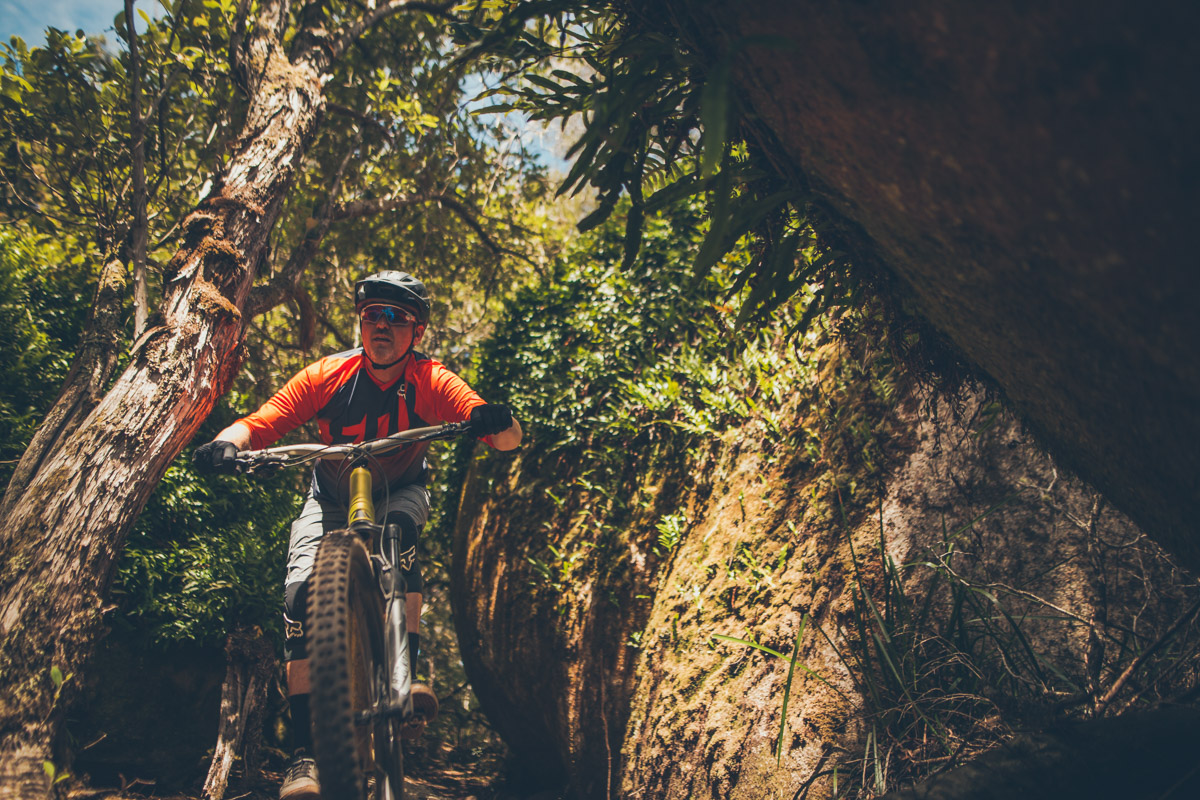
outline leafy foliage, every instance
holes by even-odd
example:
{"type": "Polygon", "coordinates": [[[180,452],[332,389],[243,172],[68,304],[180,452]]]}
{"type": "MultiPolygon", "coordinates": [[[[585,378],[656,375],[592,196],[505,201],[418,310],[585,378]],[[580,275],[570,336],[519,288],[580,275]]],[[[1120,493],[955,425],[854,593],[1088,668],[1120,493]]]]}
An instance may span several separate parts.
{"type": "Polygon", "coordinates": [[[622,270],[622,232],[618,223],[605,224],[579,241],[565,257],[557,261],[549,279],[518,292],[496,334],[477,354],[480,387],[486,395],[509,396],[519,418],[529,422],[531,440],[547,452],[630,437],[657,423],[687,427],[688,411],[705,405],[701,392],[724,383],[725,375],[709,371],[711,359],[736,347],[738,338],[728,324],[729,309],[721,303],[728,288],[717,274],[695,284],[687,267],[687,254],[698,246],[696,231],[703,225],[695,207],[682,206],[669,218],[657,218],[647,223],[646,244],[633,268],[622,270]],[[651,404],[646,401],[662,383],[668,387],[665,400],[651,404]]]}
{"type": "Polygon", "coordinates": [[[813,198],[779,178],[756,143],[752,118],[742,106],[731,76],[737,55],[750,48],[778,49],[789,45],[766,36],[731,42],[726,54],[698,52],[685,47],[664,11],[601,0],[594,2],[513,3],[486,27],[463,26],[458,32],[471,54],[488,53],[513,79],[489,94],[502,98],[493,108],[520,109],[539,121],[582,119],[586,130],[571,149],[576,161],[558,193],[578,192],[588,184],[598,191],[599,207],[579,224],[586,231],[611,216],[622,196],[629,196],[622,263],[629,268],[642,244],[646,216],[688,197],[705,199],[711,223],[702,246],[691,258],[699,280],[724,258],[742,252],[738,244],[747,233],[755,234],[751,258],[737,265],[737,284],[752,289],[743,295],[738,322],[763,321],[807,285],[820,299],[795,326],[803,330],[820,312],[856,306],[860,280],[838,243],[838,236],[813,198]]]}
{"type": "MultiPolygon", "coordinates": [[[[227,633],[241,625],[258,626],[282,645],[282,578],[291,519],[297,514],[309,477],[303,470],[252,479],[236,476],[202,476],[195,473],[188,457],[173,464],[142,513],[124,551],[114,592],[122,607],[121,625],[158,647],[183,642],[221,647],[227,633]]],[[[206,423],[197,442],[207,441],[219,430],[242,414],[224,405],[206,423]]]]}
{"type": "Polygon", "coordinates": [[[622,200],[615,216],[579,239],[554,265],[549,277],[520,291],[493,336],[475,353],[476,384],[484,396],[511,402],[527,433],[521,461],[524,475],[536,475],[536,494],[552,499],[555,506],[537,510],[527,524],[539,530],[558,531],[523,554],[536,584],[558,595],[586,574],[588,581],[625,568],[623,534],[640,513],[661,523],[658,539],[649,545],[661,560],[668,558],[689,525],[671,501],[672,492],[644,495],[646,471],[682,477],[690,450],[747,419],[759,420],[767,440],[782,438],[777,416],[793,392],[795,356],[762,332],[743,333],[733,327],[732,278],[721,268],[696,281],[689,264],[706,236],[699,203],[686,201],[645,221],[645,243],[631,268],[623,268],[624,215],[630,202],[622,200]]]}
{"type": "Polygon", "coordinates": [[[53,400],[68,371],[79,334],[91,304],[94,276],[81,259],[73,262],[65,259],[61,248],[52,240],[31,235],[27,228],[0,229],[0,373],[6,377],[0,388],[0,473],[0,482],[6,483],[14,464],[32,436],[45,410],[53,400]]]}
{"type": "MultiPolygon", "coordinates": [[[[64,240],[69,256],[97,260],[121,253],[128,244],[132,224],[130,77],[127,52],[114,54],[102,39],[79,36],[50,28],[44,46],[30,47],[17,37],[3,47],[3,95],[0,99],[0,147],[4,154],[6,179],[0,194],[0,212],[10,218],[25,220],[38,231],[64,240]]],[[[204,166],[218,162],[223,144],[228,140],[232,114],[237,108],[228,79],[227,55],[206,26],[184,24],[168,13],[139,37],[142,106],[146,115],[146,162],[149,191],[150,263],[164,263],[171,254],[175,223],[195,201],[203,180],[204,166]]],[[[206,19],[220,10],[184,0],[177,5],[195,19],[206,19]]],[[[123,13],[116,29],[125,37],[123,13]]]]}

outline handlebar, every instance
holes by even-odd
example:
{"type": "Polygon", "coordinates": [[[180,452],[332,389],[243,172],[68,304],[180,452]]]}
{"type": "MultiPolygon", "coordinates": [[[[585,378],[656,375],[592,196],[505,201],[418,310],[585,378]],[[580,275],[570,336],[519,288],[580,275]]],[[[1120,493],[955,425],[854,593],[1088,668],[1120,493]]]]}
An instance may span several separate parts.
{"type": "Polygon", "coordinates": [[[288,445],[238,453],[236,459],[240,471],[250,473],[264,467],[284,467],[305,464],[320,460],[343,460],[360,458],[373,454],[380,454],[405,446],[423,442],[454,438],[471,433],[470,422],[464,421],[401,431],[391,435],[362,443],[327,445],[311,443],[288,445]]]}

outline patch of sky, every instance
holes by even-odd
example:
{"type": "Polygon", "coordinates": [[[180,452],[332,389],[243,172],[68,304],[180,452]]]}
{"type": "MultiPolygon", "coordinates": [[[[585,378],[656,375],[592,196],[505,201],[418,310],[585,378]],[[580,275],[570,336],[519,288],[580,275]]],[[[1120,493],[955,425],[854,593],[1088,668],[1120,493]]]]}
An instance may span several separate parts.
{"type": "MultiPolygon", "coordinates": [[[[572,162],[564,156],[574,141],[571,124],[564,130],[558,122],[548,124],[530,120],[526,114],[518,111],[496,112],[481,113],[489,123],[498,126],[498,145],[503,148],[519,144],[529,152],[537,155],[550,172],[565,176],[569,171],[572,162]]],[[[503,101],[503,96],[486,94],[500,84],[500,75],[471,74],[463,83],[464,107],[470,112],[476,112],[503,101]]]]}
{"type": "MultiPolygon", "coordinates": [[[[81,30],[88,35],[105,34],[110,41],[116,41],[113,20],[124,8],[123,0],[0,0],[0,42],[8,43],[12,36],[20,36],[30,48],[44,44],[46,27],[52,27],[72,33],[81,30]]],[[[136,0],[135,7],[154,17],[161,15],[162,9],[157,0],[136,0]]],[[[138,30],[144,30],[144,23],[139,18],[135,22],[138,30]]]]}

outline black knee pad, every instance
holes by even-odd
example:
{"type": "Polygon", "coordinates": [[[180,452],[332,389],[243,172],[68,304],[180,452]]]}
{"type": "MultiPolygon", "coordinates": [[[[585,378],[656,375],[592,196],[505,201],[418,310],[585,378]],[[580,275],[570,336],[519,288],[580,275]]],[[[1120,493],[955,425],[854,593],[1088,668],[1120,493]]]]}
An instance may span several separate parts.
{"type": "Polygon", "coordinates": [[[307,645],[305,631],[307,615],[308,580],[285,584],[285,637],[284,656],[285,662],[307,658],[307,645]]]}
{"type": "Polygon", "coordinates": [[[401,532],[400,545],[400,571],[404,578],[407,593],[423,593],[423,580],[420,567],[417,558],[417,545],[421,528],[412,518],[402,512],[392,511],[386,517],[385,526],[394,524],[399,526],[401,532]]]}

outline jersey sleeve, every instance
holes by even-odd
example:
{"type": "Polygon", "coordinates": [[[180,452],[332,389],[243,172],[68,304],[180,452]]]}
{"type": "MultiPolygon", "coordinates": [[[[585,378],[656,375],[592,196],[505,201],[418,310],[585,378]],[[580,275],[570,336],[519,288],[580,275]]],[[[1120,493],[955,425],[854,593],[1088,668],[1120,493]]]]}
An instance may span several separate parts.
{"type": "Polygon", "coordinates": [[[320,406],[320,399],[317,395],[321,384],[324,360],[310,365],[292,378],[272,397],[255,412],[239,421],[248,427],[251,433],[251,446],[255,449],[267,447],[284,435],[315,417],[320,406]]]}
{"type": "MultiPolygon", "coordinates": [[[[439,362],[432,360],[428,362],[428,374],[423,376],[428,382],[429,392],[418,392],[417,412],[423,419],[440,422],[460,422],[469,419],[472,409],[486,403],[464,380],[439,362]]],[[[483,439],[487,444],[492,445],[492,436],[483,439]]]]}

